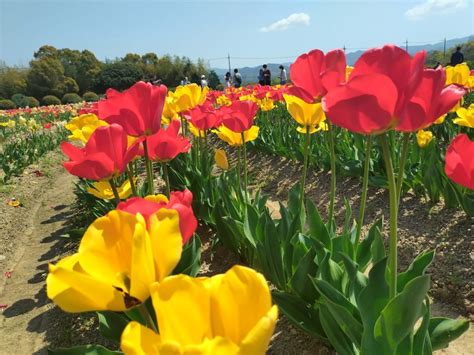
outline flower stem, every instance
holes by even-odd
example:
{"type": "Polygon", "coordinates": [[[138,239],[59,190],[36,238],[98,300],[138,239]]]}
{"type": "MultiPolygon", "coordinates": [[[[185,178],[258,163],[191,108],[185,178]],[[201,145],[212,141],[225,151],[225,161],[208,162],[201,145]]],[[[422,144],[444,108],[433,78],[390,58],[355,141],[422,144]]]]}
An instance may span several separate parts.
{"type": "Polygon", "coordinates": [[[397,197],[397,205],[399,205],[401,196],[401,190],[403,182],[406,160],[408,153],[409,149],[410,135],[409,133],[404,133],[403,138],[402,148],[400,160],[399,167],[398,177],[396,185],[397,197]]]}
{"type": "Polygon", "coordinates": [[[365,158],[363,180],[362,191],[359,212],[359,217],[357,227],[356,237],[354,245],[356,246],[354,252],[357,253],[358,244],[360,239],[361,231],[364,221],[365,210],[367,197],[368,185],[369,170],[370,162],[370,156],[372,145],[372,135],[369,135],[366,144],[365,158]]]}
{"type": "Polygon", "coordinates": [[[398,202],[395,179],[395,175],[393,169],[392,156],[391,158],[390,148],[387,141],[387,134],[383,134],[380,138],[386,169],[389,191],[390,221],[389,248],[389,271],[390,276],[389,283],[389,292],[391,300],[397,293],[397,231],[398,209],[398,202]]]}
{"type": "Polygon", "coordinates": [[[153,180],[153,168],[151,160],[149,158],[147,143],[147,142],[146,138],[143,142],[144,154],[146,170],[147,174],[148,188],[148,195],[153,195],[154,193],[153,180]]]}
{"type": "Polygon", "coordinates": [[[114,178],[110,178],[109,181],[109,183],[111,187],[112,191],[114,195],[114,199],[116,204],[118,204],[120,203],[120,199],[119,194],[116,187],[115,183],[114,178]]]}
{"type": "Polygon", "coordinates": [[[166,189],[167,197],[170,198],[170,187],[169,174],[167,164],[168,163],[164,162],[162,164],[164,178],[165,178],[166,189]]]}
{"type": "Polygon", "coordinates": [[[133,171],[133,167],[131,163],[129,163],[127,167],[127,172],[128,178],[130,182],[132,192],[133,196],[137,196],[136,186],[135,185],[133,171]]]}
{"type": "Polygon", "coordinates": [[[330,152],[331,177],[330,201],[328,217],[328,221],[331,225],[332,223],[334,212],[334,208],[336,188],[336,160],[334,142],[334,136],[332,124],[328,122],[329,133],[328,136],[330,152]]]}
{"type": "Polygon", "coordinates": [[[237,176],[238,186],[240,190],[241,188],[241,177],[240,179],[241,171],[241,148],[242,147],[238,146],[237,151],[237,176]]]}
{"type": "Polygon", "coordinates": [[[306,178],[308,166],[309,156],[310,133],[310,126],[306,126],[306,132],[304,138],[305,138],[304,145],[304,149],[303,153],[304,157],[303,166],[303,172],[301,177],[300,196],[301,201],[300,203],[301,213],[303,213],[304,205],[304,195],[306,178]]]}
{"type": "Polygon", "coordinates": [[[244,178],[243,182],[244,186],[243,188],[245,196],[245,202],[248,203],[248,197],[247,190],[248,186],[247,167],[247,161],[246,146],[245,141],[244,132],[241,132],[243,155],[243,170],[244,178]]]}

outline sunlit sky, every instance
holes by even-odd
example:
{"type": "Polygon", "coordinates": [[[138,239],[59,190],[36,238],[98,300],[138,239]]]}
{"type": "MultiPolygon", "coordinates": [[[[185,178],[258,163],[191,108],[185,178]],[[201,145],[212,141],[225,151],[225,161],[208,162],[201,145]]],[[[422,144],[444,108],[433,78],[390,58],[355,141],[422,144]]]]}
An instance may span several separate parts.
{"type": "Polygon", "coordinates": [[[268,62],[289,62],[302,53],[314,48],[326,50],[345,46],[350,51],[357,49],[378,46],[388,42],[401,45],[407,39],[410,44],[434,43],[447,39],[463,37],[474,33],[474,9],[472,0],[450,0],[362,1],[349,0],[343,1],[209,1],[185,1],[61,0],[51,1],[37,0],[0,0],[0,59],[11,65],[27,66],[35,50],[45,43],[59,48],[90,49],[101,60],[124,56],[126,52],[168,54],[206,59],[211,67],[227,68],[227,53],[231,55],[232,67],[250,66],[268,62]]]}

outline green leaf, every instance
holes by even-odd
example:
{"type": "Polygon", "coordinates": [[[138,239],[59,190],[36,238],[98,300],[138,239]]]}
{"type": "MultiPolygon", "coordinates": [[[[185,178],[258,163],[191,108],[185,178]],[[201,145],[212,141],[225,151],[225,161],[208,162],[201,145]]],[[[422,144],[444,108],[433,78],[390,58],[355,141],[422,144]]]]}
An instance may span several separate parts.
{"type": "Polygon", "coordinates": [[[327,250],[332,250],[332,241],[326,226],[322,220],[320,215],[316,207],[312,201],[308,201],[307,208],[307,212],[309,228],[309,235],[313,238],[319,241],[324,245],[327,250]]]}
{"type": "Polygon", "coordinates": [[[311,279],[316,288],[324,299],[339,305],[345,308],[352,315],[358,320],[360,319],[359,311],[356,306],[349,301],[342,293],[331,285],[331,284],[324,280],[316,279],[311,279]]]}
{"type": "Polygon", "coordinates": [[[383,345],[381,344],[375,339],[373,330],[377,319],[388,302],[389,296],[389,288],[385,278],[387,259],[385,257],[373,266],[369,273],[368,285],[361,291],[357,298],[357,303],[364,327],[362,338],[361,353],[368,355],[377,355],[386,354],[383,351],[383,345]]]}
{"type": "Polygon", "coordinates": [[[201,259],[201,243],[200,238],[195,234],[186,244],[183,248],[181,258],[178,264],[173,271],[173,275],[180,274],[186,274],[192,276],[196,276],[200,269],[201,259]]]}
{"type": "Polygon", "coordinates": [[[101,312],[97,312],[99,323],[99,331],[101,335],[109,339],[119,342],[122,333],[127,324],[131,320],[122,313],[106,311],[101,312]]]}
{"type": "Polygon", "coordinates": [[[355,354],[355,350],[353,344],[343,331],[339,326],[332,316],[329,310],[325,304],[321,304],[319,308],[320,312],[320,318],[322,326],[331,344],[340,355],[351,355],[355,354]]]}
{"type": "Polygon", "coordinates": [[[310,304],[313,304],[317,297],[318,293],[312,283],[308,281],[308,277],[315,277],[318,269],[315,259],[316,253],[314,249],[310,249],[302,259],[298,265],[294,274],[290,280],[290,284],[295,293],[300,297],[306,302],[310,304]]]}
{"type": "Polygon", "coordinates": [[[395,349],[398,345],[408,334],[414,330],[414,326],[421,313],[424,299],[430,286],[430,278],[427,274],[416,278],[409,282],[403,290],[388,303],[381,313],[375,324],[374,331],[375,338],[387,343],[391,349],[395,349]]]}
{"type": "Polygon", "coordinates": [[[422,309],[423,317],[422,322],[415,335],[413,341],[413,354],[432,354],[428,350],[426,340],[430,341],[429,340],[429,336],[428,329],[430,321],[430,315],[431,317],[430,310],[429,297],[426,297],[423,306],[423,311],[422,309]]]}
{"type": "Polygon", "coordinates": [[[465,319],[452,319],[441,317],[435,317],[430,320],[429,329],[429,333],[432,346],[433,350],[437,350],[442,349],[448,347],[450,342],[456,339],[469,329],[469,321],[465,319]]]}
{"type": "MultiPolygon", "coordinates": [[[[371,226],[367,235],[365,239],[362,240],[357,248],[357,253],[356,260],[361,270],[364,270],[371,260],[373,255],[372,250],[373,245],[375,240],[374,252],[377,253],[376,257],[380,257],[379,252],[379,246],[378,244],[380,240],[376,240],[376,237],[381,236],[381,232],[383,223],[383,218],[380,218],[371,226]]],[[[381,245],[383,249],[383,242],[381,245]]],[[[375,260],[374,263],[378,261],[379,260],[375,260]]],[[[378,239],[382,238],[377,238],[378,239]]]]}
{"type": "Polygon", "coordinates": [[[348,276],[349,278],[348,291],[351,298],[355,300],[355,296],[359,294],[363,288],[367,286],[368,278],[362,273],[358,270],[358,266],[348,255],[341,253],[340,256],[342,260],[348,276]]]}
{"type": "Polygon", "coordinates": [[[324,258],[319,266],[318,275],[317,273],[318,278],[328,282],[336,289],[341,292],[343,291],[343,286],[342,282],[344,274],[343,270],[337,263],[333,261],[331,257],[331,253],[327,252],[324,258]]]}
{"type": "Polygon", "coordinates": [[[398,289],[399,292],[402,291],[407,283],[416,277],[423,275],[426,269],[431,263],[433,260],[435,252],[431,251],[429,252],[424,252],[418,255],[409,266],[406,271],[399,274],[397,279],[398,289]]]}
{"type": "Polygon", "coordinates": [[[326,342],[327,342],[327,338],[320,322],[318,311],[313,308],[312,305],[308,304],[298,297],[287,292],[273,291],[272,296],[274,301],[282,312],[290,321],[310,334],[317,337],[326,342]]]}
{"type": "Polygon", "coordinates": [[[122,354],[122,352],[116,351],[112,351],[100,345],[80,345],[82,346],[77,346],[69,348],[48,349],[48,354],[53,355],[105,355],[122,354]]]}

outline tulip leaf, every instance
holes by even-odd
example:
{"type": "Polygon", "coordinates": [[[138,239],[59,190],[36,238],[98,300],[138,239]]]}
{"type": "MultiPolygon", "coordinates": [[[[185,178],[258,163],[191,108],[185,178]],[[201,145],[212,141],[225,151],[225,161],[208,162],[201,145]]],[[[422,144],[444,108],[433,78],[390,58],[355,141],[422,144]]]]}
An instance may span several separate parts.
{"type": "Polygon", "coordinates": [[[342,281],[344,276],[344,271],[337,263],[333,261],[331,257],[331,253],[327,252],[325,256],[319,266],[318,273],[317,275],[319,279],[322,279],[330,284],[341,293],[343,289],[343,285],[342,281]]]}
{"type": "Polygon", "coordinates": [[[375,324],[374,329],[374,334],[376,339],[381,339],[389,345],[390,349],[395,349],[410,332],[412,332],[416,321],[420,317],[424,300],[430,285],[430,278],[427,274],[415,278],[406,285],[406,287],[385,306],[375,324]]]}
{"type": "Polygon", "coordinates": [[[99,331],[101,335],[109,339],[119,342],[122,333],[124,329],[127,325],[130,320],[122,313],[106,311],[97,312],[99,324],[99,331]]]}
{"type": "Polygon", "coordinates": [[[123,354],[119,351],[113,351],[106,348],[100,345],[80,345],[82,346],[77,346],[69,348],[48,349],[48,354],[51,355],[104,355],[123,354]]]}
{"type": "Polygon", "coordinates": [[[361,270],[364,270],[369,263],[373,257],[374,252],[376,254],[375,256],[379,259],[373,261],[374,263],[380,260],[380,247],[383,249],[383,243],[384,242],[380,243],[381,239],[381,233],[383,222],[383,218],[380,218],[371,226],[367,235],[365,239],[363,239],[357,247],[357,253],[356,260],[361,270]]]}
{"type": "Polygon", "coordinates": [[[422,309],[423,319],[422,317],[422,322],[415,334],[413,340],[413,354],[431,354],[430,350],[431,346],[427,343],[430,343],[428,329],[429,329],[430,319],[431,314],[430,309],[429,299],[430,298],[426,297],[422,309]]]}
{"type": "Polygon", "coordinates": [[[312,201],[308,201],[307,206],[307,210],[309,229],[309,235],[313,238],[320,241],[324,245],[327,250],[332,250],[332,241],[326,226],[323,221],[316,207],[312,201]]]}
{"type": "Polygon", "coordinates": [[[290,284],[295,293],[300,297],[306,302],[310,304],[313,304],[317,297],[318,293],[311,282],[308,282],[308,277],[315,277],[318,267],[315,260],[316,254],[315,250],[311,248],[301,260],[297,267],[293,276],[290,280],[290,284]]]}
{"type": "Polygon", "coordinates": [[[180,274],[186,274],[192,276],[196,276],[200,269],[201,263],[201,243],[200,238],[196,235],[194,235],[191,240],[189,240],[183,248],[181,258],[178,264],[173,271],[173,275],[180,274]]]}
{"type": "Polygon", "coordinates": [[[348,255],[341,253],[340,256],[342,260],[348,276],[349,278],[349,294],[355,298],[354,296],[358,295],[363,288],[367,286],[368,278],[362,273],[358,270],[358,266],[348,255]]]}
{"type": "Polygon", "coordinates": [[[397,279],[398,287],[399,292],[403,290],[407,283],[416,277],[423,275],[428,266],[430,265],[433,260],[434,256],[434,250],[429,252],[424,252],[418,255],[409,266],[406,271],[399,274],[397,279]]]}
{"type": "Polygon", "coordinates": [[[276,291],[272,291],[272,297],[274,301],[285,316],[305,331],[319,338],[324,341],[328,340],[320,322],[318,311],[313,308],[312,305],[308,304],[297,296],[286,292],[276,291]]]}
{"type": "Polygon", "coordinates": [[[430,319],[429,329],[429,333],[433,351],[441,349],[448,347],[450,342],[456,339],[469,329],[469,321],[465,319],[452,319],[441,317],[437,317],[430,319]]]}
{"type": "Polygon", "coordinates": [[[321,304],[319,308],[321,324],[332,346],[334,347],[338,354],[345,355],[353,355],[355,351],[353,343],[348,337],[344,331],[340,328],[338,322],[335,321],[332,315],[329,310],[325,304],[321,304]]]}

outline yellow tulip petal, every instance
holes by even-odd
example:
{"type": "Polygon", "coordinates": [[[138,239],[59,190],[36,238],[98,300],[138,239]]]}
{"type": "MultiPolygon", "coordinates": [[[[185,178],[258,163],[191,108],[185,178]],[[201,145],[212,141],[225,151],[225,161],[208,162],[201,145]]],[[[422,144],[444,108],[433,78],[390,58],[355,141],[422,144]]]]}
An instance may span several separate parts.
{"type": "Polygon", "coordinates": [[[210,308],[209,293],[207,285],[208,279],[192,278],[186,275],[169,276],[159,284],[156,283],[151,286],[151,292],[153,304],[156,312],[162,340],[164,343],[171,340],[176,341],[184,346],[189,345],[198,345],[206,338],[212,338],[212,333],[209,320],[210,308]]]}
{"type": "Polygon", "coordinates": [[[163,203],[167,203],[169,202],[168,197],[162,194],[157,194],[155,195],[148,195],[145,197],[145,201],[146,200],[158,203],[165,202],[163,203]]]}
{"type": "Polygon", "coordinates": [[[287,110],[296,122],[302,126],[317,126],[320,122],[325,120],[325,115],[321,105],[321,103],[308,103],[301,99],[295,96],[284,94],[284,98],[287,106],[287,110]]]}
{"type": "Polygon", "coordinates": [[[137,355],[158,354],[159,348],[161,344],[161,339],[159,334],[157,334],[150,329],[141,325],[137,322],[133,321],[126,326],[121,336],[121,348],[123,352],[127,355],[137,355]]]}
{"type": "MultiPolygon", "coordinates": [[[[308,130],[307,131],[307,127],[303,126],[298,126],[296,129],[299,133],[306,134],[308,130]]],[[[312,134],[317,132],[319,130],[314,126],[310,126],[309,129],[309,133],[312,134]]]]}
{"type": "Polygon", "coordinates": [[[74,313],[97,310],[101,310],[124,311],[126,308],[124,302],[122,293],[110,285],[110,283],[104,283],[86,274],[79,263],[79,254],[74,254],[63,259],[55,265],[49,264],[49,273],[46,280],[47,295],[52,300],[62,309],[65,311],[74,313]]]}
{"type": "Polygon", "coordinates": [[[215,152],[214,157],[216,164],[216,166],[223,170],[227,170],[229,169],[229,165],[227,157],[225,151],[222,149],[216,149],[215,152]]]}
{"type": "Polygon", "coordinates": [[[156,214],[152,215],[149,220],[149,232],[155,264],[155,270],[156,280],[160,281],[170,274],[176,266],[181,258],[182,248],[182,237],[179,226],[179,215],[176,210],[162,208],[156,214]]]}
{"type": "Polygon", "coordinates": [[[249,268],[241,266],[235,266],[218,279],[213,279],[211,294],[211,313],[214,336],[222,336],[229,339],[238,345],[268,311],[272,307],[270,292],[266,281],[262,275],[249,268]]]}
{"type": "Polygon", "coordinates": [[[419,130],[416,135],[418,145],[422,148],[426,147],[431,141],[433,139],[433,135],[431,131],[419,130]]]}
{"type": "Polygon", "coordinates": [[[275,304],[267,313],[264,317],[260,319],[257,323],[246,336],[240,345],[240,354],[265,354],[271,339],[273,333],[275,328],[278,317],[278,309],[275,304]]]}

